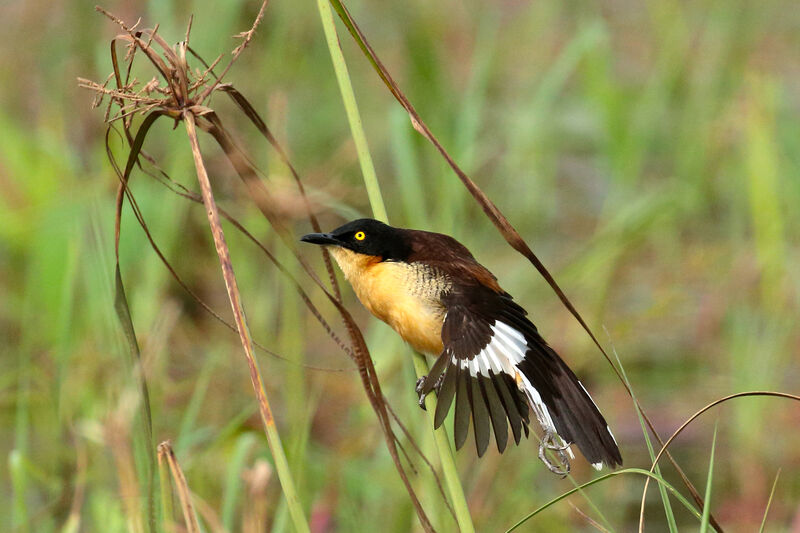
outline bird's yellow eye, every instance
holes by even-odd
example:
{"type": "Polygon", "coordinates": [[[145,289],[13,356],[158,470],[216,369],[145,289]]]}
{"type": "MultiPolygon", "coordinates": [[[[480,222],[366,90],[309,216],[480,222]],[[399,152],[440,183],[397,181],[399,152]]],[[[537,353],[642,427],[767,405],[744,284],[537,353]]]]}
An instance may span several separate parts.
{"type": "Polygon", "coordinates": [[[366,236],[364,232],[362,231],[357,231],[354,236],[356,240],[361,241],[363,241],[364,240],[366,236]]]}

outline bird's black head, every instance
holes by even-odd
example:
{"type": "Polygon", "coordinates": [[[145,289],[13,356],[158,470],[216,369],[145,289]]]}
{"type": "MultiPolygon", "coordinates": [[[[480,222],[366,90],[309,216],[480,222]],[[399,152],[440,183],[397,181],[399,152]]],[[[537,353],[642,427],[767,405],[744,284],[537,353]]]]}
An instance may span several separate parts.
{"type": "Polygon", "coordinates": [[[392,260],[401,261],[406,260],[411,251],[404,230],[389,226],[377,220],[364,218],[356,220],[343,225],[329,233],[314,233],[303,236],[301,241],[321,245],[337,246],[348,249],[360,254],[379,257],[383,260],[392,260]]]}

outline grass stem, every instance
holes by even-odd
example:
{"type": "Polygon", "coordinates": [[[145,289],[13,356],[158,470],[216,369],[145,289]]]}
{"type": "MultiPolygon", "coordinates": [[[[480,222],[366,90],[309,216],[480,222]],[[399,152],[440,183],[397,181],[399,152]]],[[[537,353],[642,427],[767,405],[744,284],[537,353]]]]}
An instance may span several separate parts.
{"type": "Polygon", "coordinates": [[[317,0],[319,10],[327,43],[331,56],[352,135],[356,148],[370,204],[375,218],[384,222],[388,221],[388,217],[382,196],[360,116],[348,69],[340,45],[331,8],[327,0],[317,0]]]}
{"type": "MultiPolygon", "coordinates": [[[[361,121],[354,92],[344,57],[339,42],[332,10],[327,0],[317,0],[319,10],[329,50],[353,137],[356,146],[364,180],[373,214],[376,219],[388,222],[388,217],[361,121]]],[[[459,528],[462,533],[471,533],[475,530],[468,508],[463,488],[459,479],[452,450],[449,445],[446,431],[443,427],[434,431],[435,440],[442,470],[449,491],[459,528]]],[[[427,374],[428,370],[427,362],[421,354],[413,353],[414,365],[417,378],[427,374]]],[[[427,411],[432,425],[436,401],[432,394],[426,398],[427,411]]]]}
{"type": "MultiPolygon", "coordinates": [[[[449,444],[448,435],[443,424],[439,429],[433,430],[437,400],[433,394],[428,394],[425,399],[426,410],[434,437],[440,460],[441,469],[452,501],[454,511],[458,522],[459,528],[462,533],[471,533],[475,531],[468,508],[464,491],[459,479],[454,456],[449,444]]],[[[413,352],[413,361],[417,378],[428,374],[429,368],[425,357],[421,354],[413,352]]]]}
{"type": "Polygon", "coordinates": [[[700,528],[700,533],[704,533],[708,532],[710,512],[710,500],[712,493],[712,487],[716,441],[717,433],[717,424],[715,424],[710,456],[708,473],[703,507],[700,528]]]}
{"type": "Polygon", "coordinates": [[[246,321],[228,247],[223,232],[218,211],[200,150],[195,123],[194,114],[190,111],[183,114],[191,146],[197,173],[215,245],[219,258],[236,325],[249,367],[251,380],[257,397],[261,416],[268,442],[283,491],[297,533],[307,533],[309,529],[296,489],[266,393],[254,353],[254,346],[246,321]]]}

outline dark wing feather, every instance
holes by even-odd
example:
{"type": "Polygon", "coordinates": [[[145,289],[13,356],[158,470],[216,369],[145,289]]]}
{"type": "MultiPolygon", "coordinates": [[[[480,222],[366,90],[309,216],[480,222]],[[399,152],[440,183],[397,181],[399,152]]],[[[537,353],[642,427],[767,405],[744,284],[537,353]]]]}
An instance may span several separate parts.
{"type": "MultiPolygon", "coordinates": [[[[438,392],[438,400],[435,413],[434,427],[437,429],[441,426],[449,410],[457,389],[457,369],[448,369],[445,375],[441,386],[438,392]]],[[[449,360],[450,356],[448,355],[445,360],[449,360]]],[[[433,380],[428,379],[432,383],[438,376],[433,380]]],[[[429,376],[436,375],[431,373],[429,376]]]]}
{"type": "Polygon", "coordinates": [[[471,416],[477,451],[480,457],[485,452],[493,431],[498,450],[504,451],[508,442],[508,425],[511,425],[514,441],[518,444],[523,433],[527,436],[529,415],[524,396],[516,386],[512,376],[500,372],[483,374],[471,371],[468,365],[492,339],[491,323],[458,305],[448,306],[442,334],[444,349],[420,387],[421,392],[427,393],[434,389],[436,383],[441,379],[434,421],[435,428],[441,427],[455,396],[454,438],[457,450],[461,447],[466,439],[471,416]]]}
{"type": "Polygon", "coordinates": [[[467,390],[468,390],[468,371],[457,366],[455,367],[448,367],[448,371],[454,370],[456,373],[456,380],[457,384],[456,391],[456,400],[454,420],[454,437],[456,449],[460,449],[466,440],[469,427],[469,416],[470,408],[467,390]]]}
{"type": "Polygon", "coordinates": [[[612,467],[622,464],[622,459],[616,442],[602,414],[574,373],[541,336],[533,323],[528,320],[524,309],[511,300],[511,296],[505,296],[505,301],[499,314],[499,319],[515,328],[524,335],[528,348],[525,358],[517,366],[529,380],[533,388],[537,390],[548,409],[558,434],[568,443],[575,443],[589,462],[593,464],[603,463],[612,467]]]}
{"type": "Polygon", "coordinates": [[[503,405],[492,382],[493,378],[491,371],[488,377],[479,375],[478,380],[483,399],[489,411],[490,418],[495,436],[498,450],[501,454],[507,445],[508,437],[508,425],[503,405]]]}
{"type": "Polygon", "coordinates": [[[522,403],[521,395],[513,382],[508,383],[507,375],[502,374],[495,376],[493,375],[492,382],[498,394],[501,404],[510,424],[516,445],[520,442],[523,426],[527,428],[528,418],[528,408],[526,404],[522,403]],[[520,411],[520,403],[525,409],[520,411]]]}
{"type": "Polygon", "coordinates": [[[441,298],[447,311],[442,331],[444,349],[421,388],[428,393],[443,373],[435,417],[436,428],[441,425],[455,396],[454,436],[457,449],[466,441],[471,414],[478,455],[485,453],[493,429],[498,449],[502,452],[507,445],[509,424],[516,444],[529,433],[529,404],[533,406],[543,427],[553,429],[566,443],[575,443],[589,461],[594,464],[604,463],[613,467],[622,463],[621,455],[603,417],[575,375],[542,338],[521,307],[514,302],[509,295],[477,283],[456,286],[441,298]]]}
{"type": "Polygon", "coordinates": [[[489,414],[479,383],[480,375],[466,379],[468,386],[468,394],[470,401],[472,413],[476,447],[478,456],[482,456],[488,446],[490,438],[489,418],[489,414]]]}

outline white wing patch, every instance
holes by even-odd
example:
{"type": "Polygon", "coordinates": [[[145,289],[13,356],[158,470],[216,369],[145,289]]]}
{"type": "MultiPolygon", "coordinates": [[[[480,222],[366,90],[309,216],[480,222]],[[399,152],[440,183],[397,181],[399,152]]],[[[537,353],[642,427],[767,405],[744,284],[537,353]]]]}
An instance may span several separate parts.
{"type": "MultiPolygon", "coordinates": [[[[519,388],[525,395],[542,428],[556,434],[558,445],[565,445],[564,441],[557,434],[554,423],[547,407],[543,401],[540,394],[523,373],[518,370],[516,365],[523,361],[528,350],[528,345],[524,335],[511,326],[501,321],[497,321],[491,326],[492,335],[490,342],[474,357],[470,360],[452,358],[452,364],[469,371],[470,375],[474,377],[480,374],[489,378],[489,370],[496,375],[503,373],[513,377],[519,388]]],[[[575,458],[571,449],[567,449],[569,456],[575,458]]]]}
{"type": "Polygon", "coordinates": [[[523,334],[501,321],[497,321],[492,327],[493,335],[490,345],[497,345],[507,358],[515,365],[519,363],[523,360],[528,349],[528,346],[523,334]]]}
{"type": "Polygon", "coordinates": [[[476,356],[469,360],[452,357],[452,363],[468,371],[473,377],[479,374],[488,377],[488,369],[495,374],[505,373],[514,377],[517,372],[516,365],[523,360],[528,349],[526,340],[520,332],[504,323],[499,321],[491,326],[492,336],[490,341],[476,356]]]}

